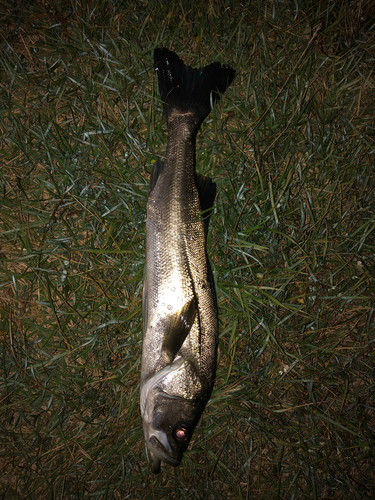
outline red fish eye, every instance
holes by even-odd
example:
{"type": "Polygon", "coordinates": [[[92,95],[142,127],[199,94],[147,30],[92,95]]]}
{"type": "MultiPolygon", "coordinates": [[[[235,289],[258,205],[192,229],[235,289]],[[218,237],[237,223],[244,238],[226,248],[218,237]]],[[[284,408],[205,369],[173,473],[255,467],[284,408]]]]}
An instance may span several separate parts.
{"type": "Polygon", "coordinates": [[[188,432],[184,428],[180,428],[175,431],[175,436],[178,440],[182,441],[186,440],[188,436],[188,432]]]}

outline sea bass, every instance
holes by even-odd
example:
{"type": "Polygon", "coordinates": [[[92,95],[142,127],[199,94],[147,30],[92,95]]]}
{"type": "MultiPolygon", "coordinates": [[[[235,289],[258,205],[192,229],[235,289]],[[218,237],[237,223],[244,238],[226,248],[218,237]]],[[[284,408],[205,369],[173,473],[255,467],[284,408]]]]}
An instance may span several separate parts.
{"type": "Polygon", "coordinates": [[[197,132],[214,104],[226,90],[234,78],[235,70],[216,62],[199,69],[188,68],[175,53],[164,47],[154,51],[155,67],[168,130],[168,143],[164,161],[157,160],[152,171],[147,202],[145,279],[143,293],[143,339],[140,402],[147,456],[152,471],[159,474],[161,461],[174,466],[179,465],[201,415],[211,394],[215,378],[218,340],[218,317],[215,287],[206,247],[209,217],[216,195],[216,185],[211,179],[197,174],[195,170],[195,146],[197,132]]]}

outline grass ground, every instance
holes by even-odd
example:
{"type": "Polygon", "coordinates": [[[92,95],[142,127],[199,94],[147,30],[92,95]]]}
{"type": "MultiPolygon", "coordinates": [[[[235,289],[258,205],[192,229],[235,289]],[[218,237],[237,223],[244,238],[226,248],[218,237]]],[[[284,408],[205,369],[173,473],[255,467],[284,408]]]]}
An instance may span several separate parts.
{"type": "Polygon", "coordinates": [[[0,495],[2,499],[360,499],[372,499],[375,489],[375,300],[375,178],[374,171],[375,131],[374,85],[375,35],[374,3],[370,1],[284,2],[255,0],[251,5],[224,1],[135,2],[74,0],[69,3],[39,0],[7,3],[1,15],[0,114],[0,274],[0,385],[0,495]],[[199,134],[197,150],[198,169],[216,180],[219,192],[212,219],[209,246],[218,292],[220,316],[219,364],[216,387],[180,469],[166,468],[155,478],[146,467],[140,414],[138,406],[141,344],[141,297],[144,257],[145,207],[149,174],[156,157],[165,151],[166,129],[153,70],[153,49],[164,45],[178,52],[190,65],[203,65],[219,59],[237,69],[236,80],[199,134]]]}

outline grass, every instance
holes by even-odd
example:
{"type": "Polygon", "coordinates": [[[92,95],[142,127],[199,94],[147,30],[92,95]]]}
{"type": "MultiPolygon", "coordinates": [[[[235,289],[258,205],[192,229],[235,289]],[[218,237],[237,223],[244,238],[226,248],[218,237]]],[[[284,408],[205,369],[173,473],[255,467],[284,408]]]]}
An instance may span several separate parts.
{"type": "Polygon", "coordinates": [[[138,499],[371,499],[375,488],[374,313],[375,184],[374,167],[375,136],[374,99],[375,20],[372,2],[252,2],[250,7],[228,2],[152,2],[102,2],[74,0],[64,8],[53,1],[9,3],[2,16],[0,66],[0,182],[1,260],[0,295],[1,383],[0,494],[2,499],[81,499],[85,498],[138,499]],[[237,68],[236,80],[199,134],[197,149],[198,169],[215,180],[219,189],[208,242],[218,293],[220,316],[219,364],[215,389],[180,469],[165,467],[162,474],[154,478],[145,462],[141,420],[138,406],[141,344],[141,297],[144,257],[144,219],[149,173],[156,157],[165,151],[166,129],[152,67],[153,49],[158,46],[169,46],[194,66],[219,60],[237,68]]]}

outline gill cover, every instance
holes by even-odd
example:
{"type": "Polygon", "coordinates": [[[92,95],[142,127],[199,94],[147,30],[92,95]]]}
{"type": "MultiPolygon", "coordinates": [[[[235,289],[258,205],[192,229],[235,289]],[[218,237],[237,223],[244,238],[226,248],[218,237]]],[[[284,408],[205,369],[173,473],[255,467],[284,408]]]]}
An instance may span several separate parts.
{"type": "Polygon", "coordinates": [[[194,363],[180,358],[177,362],[164,368],[144,384],[141,391],[141,407],[147,456],[152,471],[157,474],[160,470],[160,462],[162,461],[173,466],[178,466],[188,446],[195,428],[206,404],[208,391],[206,385],[198,375],[194,363]]]}

